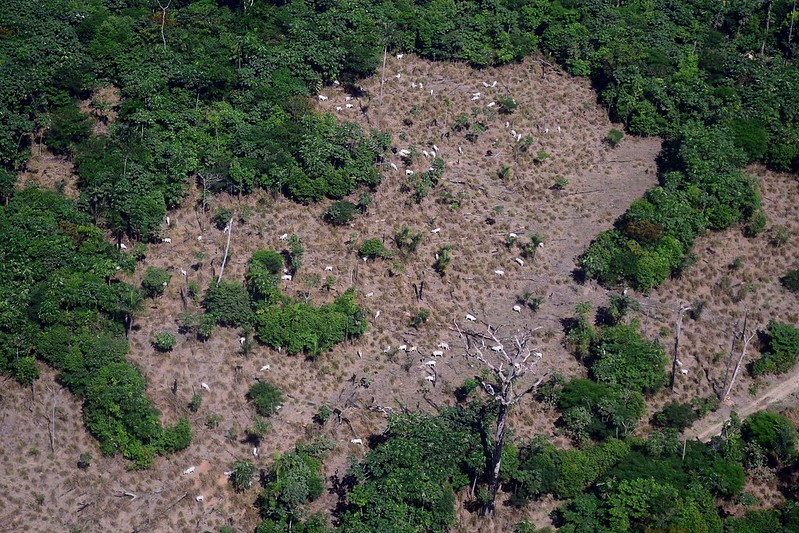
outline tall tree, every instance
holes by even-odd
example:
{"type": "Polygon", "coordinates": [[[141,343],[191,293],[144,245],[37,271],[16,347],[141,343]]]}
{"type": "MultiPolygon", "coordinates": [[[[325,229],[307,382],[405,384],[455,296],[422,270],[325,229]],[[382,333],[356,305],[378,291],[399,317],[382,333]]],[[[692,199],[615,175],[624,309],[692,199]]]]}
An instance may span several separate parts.
{"type": "Polygon", "coordinates": [[[512,348],[506,349],[504,344],[497,335],[499,329],[487,324],[486,335],[475,332],[465,332],[467,340],[466,356],[477,361],[490,371],[491,379],[480,379],[485,392],[498,404],[494,442],[488,473],[488,498],[481,512],[482,516],[493,516],[496,496],[499,488],[501,463],[507,429],[507,418],[511,409],[515,405],[526,395],[534,391],[543,380],[543,376],[533,383],[523,383],[534,374],[535,367],[542,357],[541,352],[532,352],[529,345],[532,334],[536,329],[524,331],[512,338],[512,348]],[[490,347],[485,344],[487,340],[493,343],[490,347]]]}

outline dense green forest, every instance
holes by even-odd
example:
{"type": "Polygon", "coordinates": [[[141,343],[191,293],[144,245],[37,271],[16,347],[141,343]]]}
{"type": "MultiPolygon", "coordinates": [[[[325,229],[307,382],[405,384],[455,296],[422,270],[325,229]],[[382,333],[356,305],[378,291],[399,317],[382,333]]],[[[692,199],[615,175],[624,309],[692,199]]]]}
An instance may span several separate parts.
{"type": "MultiPolygon", "coordinates": [[[[649,290],[693,263],[692,244],[702,232],[739,226],[746,236],[757,236],[767,226],[755,182],[741,168],[756,161],[778,171],[799,171],[799,72],[795,65],[797,12],[793,0],[677,0],[647,1],[587,0],[275,1],[28,0],[6,4],[0,15],[0,329],[0,369],[26,385],[38,377],[37,358],[55,367],[62,383],[83,400],[85,424],[108,455],[118,451],[136,467],[147,467],[156,456],[188,447],[193,435],[185,419],[165,427],[146,396],[143,374],[128,361],[126,333],[146,297],[156,297],[170,278],[163,272],[149,271],[141,290],[119,280],[118,272],[131,275],[137,263],[104,240],[103,232],[144,242],[158,240],[163,218],[196,185],[205,196],[222,191],[241,196],[261,187],[303,204],[341,198],[378,188],[392,132],[370,131],[315,111],[311,99],[324,85],[338,82],[357,94],[359,79],[378,70],[385,49],[481,67],[514,62],[534,53],[593,83],[600,103],[633,135],[664,137],[657,184],[593,242],[578,261],[583,275],[607,285],[649,290]],[[14,187],[36,141],[75,163],[80,197],[75,203],[54,192],[14,187]],[[92,134],[92,119],[76,106],[104,84],[119,88],[118,117],[103,136],[92,134]]],[[[782,416],[763,412],[729,424],[709,444],[682,441],[678,432],[709,409],[706,399],[667,406],[652,423],[661,427],[644,438],[630,436],[643,417],[646,399],[666,384],[664,348],[642,337],[636,322],[622,317],[597,327],[584,307],[572,322],[567,338],[589,379],[552,378],[539,390],[538,400],[554,409],[574,448],[557,449],[544,436],[506,441],[500,478],[516,507],[551,495],[562,502],[555,514],[555,524],[566,532],[625,531],[770,532],[799,530],[799,511],[795,504],[728,518],[723,505],[744,500],[745,473],[760,468],[787,474],[796,470],[796,429],[782,416]]],[[[477,376],[463,386],[461,403],[436,415],[392,415],[388,429],[344,477],[335,522],[340,531],[446,531],[454,525],[456,492],[476,487],[477,500],[486,503],[496,405],[480,393],[477,376]]],[[[316,357],[343,339],[363,333],[367,324],[350,291],[321,308],[285,296],[275,287],[284,259],[274,251],[254,253],[245,282],[225,282],[208,290],[203,301],[205,314],[184,317],[184,327],[207,339],[215,325],[252,328],[257,341],[316,357]]],[[[330,444],[317,442],[281,456],[261,480],[261,531],[327,531],[327,520],[302,509],[322,493],[321,465],[330,444]]],[[[769,344],[754,373],[784,372],[796,363],[796,329],[776,322],[769,325],[769,344]]],[[[95,98],[90,107],[102,118],[112,104],[95,98]]],[[[251,484],[251,465],[241,464],[242,479],[251,484]]],[[[444,167],[438,162],[433,187],[444,167]]],[[[534,531],[523,522],[516,531],[534,531]]]]}

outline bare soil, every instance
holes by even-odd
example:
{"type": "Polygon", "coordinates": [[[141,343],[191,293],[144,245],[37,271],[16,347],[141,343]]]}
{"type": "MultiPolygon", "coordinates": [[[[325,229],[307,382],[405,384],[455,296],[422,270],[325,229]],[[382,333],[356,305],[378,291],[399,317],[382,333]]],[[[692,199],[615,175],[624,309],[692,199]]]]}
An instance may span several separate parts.
{"type": "MultiPolygon", "coordinates": [[[[461,64],[430,63],[408,55],[388,60],[380,113],[380,75],[361,82],[367,95],[349,100],[340,86],[325,87],[319,108],[364,125],[392,132],[394,147],[436,151],[447,163],[444,179],[418,206],[409,199],[403,162],[395,155],[367,213],[342,229],[321,222],[326,204],[303,206],[261,191],[248,197],[217,196],[208,212],[201,212],[195,188],[161,229],[173,242],[153,245],[132,283],[138,283],[147,265],[168,268],[174,274],[165,295],[147,305],[130,336],[132,358],[148,378],[148,392],[167,423],[188,416],[195,433],[194,444],[185,452],[158,459],[150,471],[129,473],[121,457],[104,458],[82,425],[79,403],[55,383],[53,373],[45,368],[33,402],[30,391],[7,379],[0,405],[0,424],[7,444],[0,449],[0,489],[11,496],[0,502],[0,530],[65,530],[203,531],[228,523],[241,532],[256,526],[255,491],[235,496],[223,476],[236,459],[248,458],[265,470],[276,455],[320,434],[330,435],[339,444],[325,462],[326,476],[345,474],[349,456],[362,457],[367,449],[349,442],[385,431],[385,410],[434,408],[453,403],[453,389],[480,370],[464,357],[465,344],[454,327],[502,326],[501,336],[540,326],[534,350],[544,352],[538,375],[556,371],[571,377],[585,372],[563,346],[562,319],[573,316],[575,303],[606,304],[609,291],[593,283],[577,284],[572,276],[577,255],[655,181],[655,160],[661,145],[657,139],[626,138],[618,148],[610,148],[603,140],[613,126],[586,80],[572,78],[533,59],[497,69],[473,70],[461,64]],[[234,206],[247,222],[235,225],[224,279],[242,279],[253,250],[284,248],[281,233],[296,233],[303,238],[306,252],[303,267],[292,281],[283,282],[286,294],[306,293],[313,303],[326,302],[352,284],[373,318],[365,335],[311,361],[259,346],[245,358],[238,340],[242,332],[219,328],[205,344],[179,334],[175,351],[161,355],[150,345],[156,331],[178,332],[178,315],[183,312],[181,268],[204,289],[217,277],[227,237],[210,223],[210,210],[234,206]],[[255,458],[242,433],[256,414],[244,395],[256,379],[270,379],[287,392],[286,405],[270,421],[272,427],[255,458]],[[403,224],[426,235],[417,253],[403,259],[362,262],[354,250],[363,239],[380,237],[387,243],[403,224]],[[511,231],[524,241],[537,232],[545,240],[534,261],[516,264],[520,249],[504,245],[511,231]],[[460,112],[480,119],[487,127],[472,143],[449,127],[460,112]],[[437,381],[432,385],[422,364],[442,340],[451,346],[437,362],[437,381]],[[321,405],[338,408],[349,423],[331,420],[320,430],[311,420],[321,405]],[[538,312],[511,310],[525,289],[546,298],[538,312]],[[436,251],[444,244],[452,245],[452,265],[443,277],[432,270],[436,251]],[[519,103],[517,111],[506,118],[487,105],[508,94],[519,103]],[[526,153],[515,153],[510,129],[534,139],[526,153]],[[409,326],[410,317],[422,308],[430,311],[430,321],[417,331],[409,326]],[[51,450],[48,419],[54,397],[57,405],[55,450],[51,450]],[[85,472],[76,467],[79,453],[89,450],[96,459],[85,472]],[[329,293],[320,287],[332,265],[336,288],[329,293]],[[187,407],[194,393],[203,395],[200,411],[193,415],[187,407]],[[513,177],[503,181],[498,174],[504,164],[512,168],[513,177]],[[562,191],[551,188],[558,176],[569,181],[562,191]],[[424,280],[423,300],[418,301],[413,288],[424,280]],[[395,350],[401,344],[418,347],[414,354],[395,350]],[[215,429],[205,424],[213,414],[222,418],[215,429]],[[542,163],[533,162],[542,150],[550,155],[542,163]],[[181,473],[192,464],[198,468],[191,476],[181,473]],[[467,312],[479,320],[466,324],[467,312]]],[[[748,241],[734,230],[702,237],[695,248],[700,261],[682,277],[643,297],[642,323],[650,337],[672,328],[677,304],[702,297],[709,301],[699,321],[684,320],[681,358],[690,373],[680,376],[674,394],[663,392],[654,399],[653,410],[669,400],[709,394],[723,371],[724,357],[714,363],[713,353],[729,349],[729,326],[749,306],[752,327],[763,327],[770,317],[796,322],[796,295],[784,292],[776,279],[797,261],[795,241],[773,250],[764,236],[748,241]],[[737,281],[755,286],[735,303],[737,281]],[[731,274],[727,266],[737,254],[744,256],[743,267],[731,274]],[[726,291],[719,286],[724,276],[732,278],[726,291]]],[[[471,497],[463,494],[456,531],[506,531],[524,516],[545,527],[557,503],[547,500],[519,512],[503,506],[493,522],[485,523],[464,509],[471,497]]],[[[798,222],[789,200],[797,194],[791,177],[758,171],[771,223],[787,225],[795,236],[798,222]]],[[[554,413],[527,399],[515,411],[511,423],[516,435],[554,434],[554,413]]],[[[737,403],[746,402],[751,380],[743,372],[732,394],[737,403]]],[[[334,509],[337,496],[327,493],[311,506],[313,511],[334,509]]],[[[423,172],[431,163],[421,154],[409,168],[423,172]]],[[[199,310],[198,303],[187,301],[185,310],[199,310]]]]}

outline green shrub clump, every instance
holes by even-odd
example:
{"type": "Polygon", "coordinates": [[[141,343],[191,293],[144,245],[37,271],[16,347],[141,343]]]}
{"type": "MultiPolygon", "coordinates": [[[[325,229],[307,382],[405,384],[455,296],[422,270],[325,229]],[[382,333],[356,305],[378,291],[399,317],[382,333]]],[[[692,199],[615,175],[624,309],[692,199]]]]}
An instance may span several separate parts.
{"type": "Polygon", "coordinates": [[[282,391],[279,388],[267,381],[260,381],[251,386],[248,393],[249,398],[253,401],[258,414],[265,417],[272,415],[280,408],[284,400],[282,391]]]}

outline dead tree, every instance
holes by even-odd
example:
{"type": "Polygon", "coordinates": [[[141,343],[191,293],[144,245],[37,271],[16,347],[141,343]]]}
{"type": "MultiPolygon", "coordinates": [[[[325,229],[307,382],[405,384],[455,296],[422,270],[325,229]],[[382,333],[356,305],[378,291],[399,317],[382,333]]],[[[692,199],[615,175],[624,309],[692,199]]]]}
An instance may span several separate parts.
{"type": "Polygon", "coordinates": [[[488,324],[486,335],[475,332],[465,332],[469,339],[466,356],[477,361],[489,370],[493,378],[492,382],[481,380],[484,390],[498,405],[494,443],[489,470],[489,498],[481,512],[482,516],[492,516],[495,508],[495,500],[500,484],[499,472],[507,427],[507,419],[510,409],[521,400],[523,396],[534,391],[542,381],[543,377],[529,386],[520,386],[520,382],[532,374],[542,354],[532,352],[528,345],[534,330],[525,331],[521,336],[515,336],[513,340],[514,345],[509,353],[497,336],[498,329],[488,324]],[[486,340],[496,343],[490,347],[486,347],[486,340]]]}
{"type": "Polygon", "coordinates": [[[683,307],[681,304],[678,314],[675,330],[675,340],[673,357],[671,381],[670,384],[670,388],[672,392],[674,391],[678,361],[678,353],[681,331],[683,317],[685,312],[691,310],[691,307],[687,306],[683,307]]]}
{"type": "Polygon", "coordinates": [[[740,370],[741,365],[745,357],[748,345],[757,333],[753,333],[747,337],[746,331],[747,327],[748,310],[746,311],[743,327],[741,334],[741,338],[743,345],[740,356],[735,367],[732,375],[729,381],[723,389],[720,399],[724,402],[729,402],[729,396],[736,378],[740,370]]]}
{"type": "Polygon", "coordinates": [[[225,266],[228,256],[230,244],[231,237],[233,229],[233,221],[235,217],[235,209],[226,227],[227,234],[227,241],[225,251],[216,285],[218,286],[221,281],[225,266]]]}
{"type": "Polygon", "coordinates": [[[166,50],[166,45],[164,29],[165,27],[167,9],[168,9],[171,3],[171,0],[168,1],[166,5],[163,5],[160,0],[157,0],[158,6],[162,11],[160,31],[161,36],[164,49],[166,50]]]}

